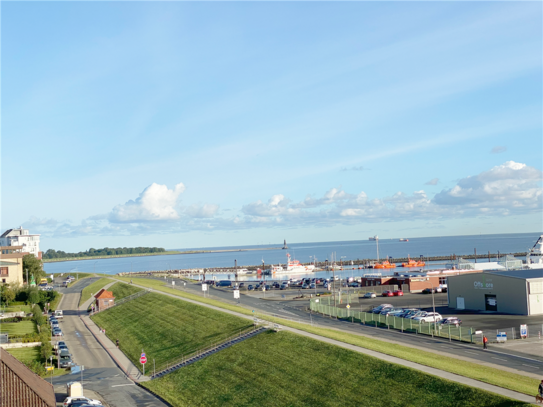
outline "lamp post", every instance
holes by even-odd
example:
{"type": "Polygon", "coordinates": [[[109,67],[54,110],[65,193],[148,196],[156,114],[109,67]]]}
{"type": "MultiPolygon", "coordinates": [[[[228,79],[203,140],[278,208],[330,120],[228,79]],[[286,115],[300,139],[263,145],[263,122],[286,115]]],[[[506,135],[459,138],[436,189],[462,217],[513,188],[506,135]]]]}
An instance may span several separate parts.
{"type": "Polygon", "coordinates": [[[434,335],[435,330],[436,332],[436,325],[435,306],[435,299],[434,294],[435,290],[433,284],[430,279],[429,277],[427,278],[432,288],[432,305],[433,311],[434,325],[434,329],[432,333],[432,338],[434,335]]]}

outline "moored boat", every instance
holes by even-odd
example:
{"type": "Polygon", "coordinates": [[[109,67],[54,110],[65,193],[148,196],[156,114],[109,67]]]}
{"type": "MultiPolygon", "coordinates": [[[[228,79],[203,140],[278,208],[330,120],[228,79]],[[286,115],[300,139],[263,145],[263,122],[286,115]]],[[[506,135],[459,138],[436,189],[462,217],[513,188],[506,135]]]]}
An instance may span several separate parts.
{"type": "Polygon", "coordinates": [[[313,272],[315,268],[314,264],[305,266],[301,264],[298,260],[291,260],[291,257],[289,253],[287,253],[287,267],[285,268],[279,265],[277,266],[271,266],[270,270],[272,274],[281,273],[304,273],[313,272]]]}
{"type": "Polygon", "coordinates": [[[396,268],[396,264],[392,263],[391,263],[387,260],[386,260],[381,263],[378,263],[373,266],[374,269],[383,269],[392,268],[396,268]]]}

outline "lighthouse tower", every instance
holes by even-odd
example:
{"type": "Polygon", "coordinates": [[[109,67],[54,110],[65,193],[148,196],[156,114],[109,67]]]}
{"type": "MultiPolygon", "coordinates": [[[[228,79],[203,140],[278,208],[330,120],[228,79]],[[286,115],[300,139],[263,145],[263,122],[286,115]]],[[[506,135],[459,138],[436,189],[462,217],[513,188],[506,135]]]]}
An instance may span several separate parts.
{"type": "Polygon", "coordinates": [[[288,249],[287,243],[286,242],[286,238],[284,241],[284,245],[282,249],[285,250],[283,249],[288,249]]]}

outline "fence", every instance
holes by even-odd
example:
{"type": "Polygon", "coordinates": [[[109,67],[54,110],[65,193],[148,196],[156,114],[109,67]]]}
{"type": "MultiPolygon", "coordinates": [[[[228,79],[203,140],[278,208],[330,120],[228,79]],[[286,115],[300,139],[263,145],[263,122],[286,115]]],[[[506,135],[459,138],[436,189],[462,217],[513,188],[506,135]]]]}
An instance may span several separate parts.
{"type": "Polygon", "coordinates": [[[134,299],[144,295],[150,292],[150,289],[146,290],[143,290],[126,297],[119,299],[121,300],[116,301],[114,306],[120,305],[126,302],[134,299]]]}
{"type": "MultiPolygon", "coordinates": [[[[520,326],[518,327],[512,327],[500,329],[492,330],[485,330],[484,333],[488,338],[490,342],[496,342],[498,334],[504,332],[506,335],[507,340],[515,340],[524,339],[521,336],[520,326]]],[[[536,324],[532,325],[527,325],[526,338],[539,339],[543,338],[543,324],[536,324]]]]}
{"type": "Polygon", "coordinates": [[[474,332],[473,328],[464,328],[460,326],[444,325],[436,323],[430,323],[392,316],[370,313],[343,308],[339,308],[322,302],[318,299],[311,299],[310,306],[311,311],[318,312],[331,317],[335,317],[349,321],[377,327],[385,327],[388,329],[395,329],[404,332],[412,332],[416,334],[422,334],[441,337],[453,340],[469,342],[473,342],[474,332]]]}

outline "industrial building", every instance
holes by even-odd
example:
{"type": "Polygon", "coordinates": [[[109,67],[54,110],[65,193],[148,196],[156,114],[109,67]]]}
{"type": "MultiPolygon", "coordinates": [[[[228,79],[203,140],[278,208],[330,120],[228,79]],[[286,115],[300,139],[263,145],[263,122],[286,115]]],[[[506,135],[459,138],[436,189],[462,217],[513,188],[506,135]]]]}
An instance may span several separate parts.
{"type": "Polygon", "coordinates": [[[448,277],[448,300],[450,308],[502,313],[524,315],[543,315],[543,269],[526,269],[520,270],[499,271],[467,274],[448,277]]]}

